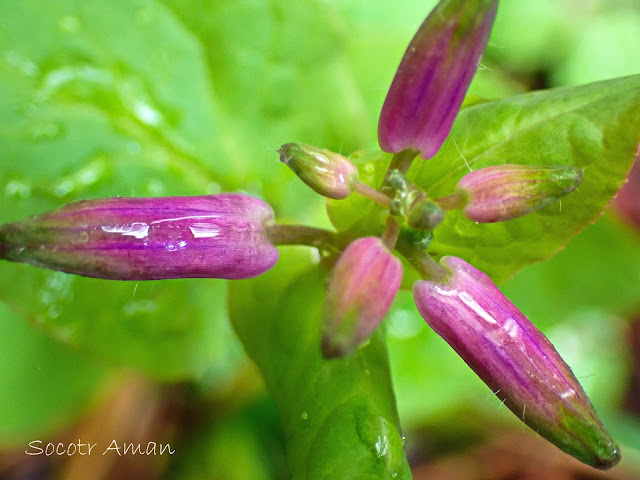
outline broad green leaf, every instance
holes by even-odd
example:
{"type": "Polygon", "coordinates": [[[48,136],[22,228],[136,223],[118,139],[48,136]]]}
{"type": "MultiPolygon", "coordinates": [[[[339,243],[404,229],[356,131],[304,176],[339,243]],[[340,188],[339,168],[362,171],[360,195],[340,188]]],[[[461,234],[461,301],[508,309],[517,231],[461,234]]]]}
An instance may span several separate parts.
{"type": "Polygon", "coordinates": [[[437,228],[431,251],[440,255],[454,255],[464,258],[500,283],[524,266],[548,258],[562,248],[574,235],[596,219],[621,185],[632,163],[640,138],[640,75],[581,86],[535,92],[479,105],[462,110],[448,139],[438,155],[431,160],[418,162],[409,177],[435,198],[451,193],[459,180],[467,171],[491,165],[510,163],[533,165],[571,165],[584,169],[583,181],[577,191],[538,212],[510,221],[493,224],[476,224],[464,218],[460,211],[448,212],[444,222],[437,228]]]}
{"type": "Polygon", "coordinates": [[[47,435],[74,419],[87,407],[100,381],[105,378],[106,372],[103,368],[88,362],[80,355],[57,344],[42,333],[28,326],[0,302],[0,386],[0,419],[0,446],[18,445],[47,435]]]}
{"type": "MultiPolygon", "coordinates": [[[[633,160],[640,138],[640,75],[581,86],[535,92],[468,107],[460,112],[449,137],[438,154],[429,161],[417,159],[407,176],[434,199],[451,194],[459,180],[469,171],[488,166],[510,163],[533,165],[571,165],[584,169],[583,182],[577,190],[542,210],[510,221],[492,224],[477,224],[466,219],[460,211],[448,211],[444,221],[434,230],[435,237],[428,251],[435,256],[452,255],[464,258],[500,283],[525,266],[548,258],[564,247],[573,236],[596,219],[623,182],[633,160]]],[[[336,228],[364,229],[362,218],[368,219],[380,208],[355,196],[346,200],[328,202],[329,215],[336,228]]],[[[389,155],[381,153],[358,154],[352,157],[362,173],[363,181],[378,187],[390,160],[389,155]]],[[[414,279],[414,273],[408,273],[409,280],[414,279]]]]}
{"type": "Polygon", "coordinates": [[[404,456],[387,361],[386,348],[382,332],[378,331],[368,345],[346,358],[328,361],[321,358],[320,347],[326,273],[293,249],[283,249],[281,261],[272,271],[254,280],[233,283],[230,288],[230,308],[233,324],[247,351],[262,372],[268,389],[277,404],[285,433],[290,471],[293,479],[375,479],[412,478],[404,456]]]}

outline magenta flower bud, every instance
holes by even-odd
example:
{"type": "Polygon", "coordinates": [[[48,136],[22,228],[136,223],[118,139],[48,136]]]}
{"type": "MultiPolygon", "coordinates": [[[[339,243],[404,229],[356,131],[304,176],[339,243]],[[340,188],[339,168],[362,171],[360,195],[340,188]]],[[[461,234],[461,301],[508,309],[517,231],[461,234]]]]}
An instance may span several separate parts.
{"type": "Polygon", "coordinates": [[[582,170],[571,167],[531,167],[523,165],[508,164],[478,169],[464,176],[457,185],[457,193],[467,201],[464,211],[466,217],[476,222],[489,223],[509,220],[543,208],[576,189],[582,181],[582,170]]]}
{"type": "Polygon", "coordinates": [[[0,226],[0,258],[85,276],[119,280],[150,280],[195,277],[238,279],[253,277],[270,269],[277,261],[278,251],[267,239],[263,225],[273,222],[273,212],[270,206],[258,198],[242,194],[221,194],[204,196],[152,198],[126,198],[120,197],[76,202],[21,222],[0,226]]]}
{"type": "Polygon", "coordinates": [[[282,146],[279,150],[280,160],[284,163],[306,184],[319,194],[332,199],[343,199],[349,196],[355,188],[358,181],[358,171],[356,166],[343,156],[325,149],[321,149],[306,145],[294,143],[289,143],[282,146]]]}
{"type": "Polygon", "coordinates": [[[409,45],[402,59],[383,105],[379,121],[378,132],[379,143],[383,151],[395,153],[405,150],[417,150],[425,160],[435,155],[447,137],[484,52],[497,11],[498,0],[441,0],[421,26],[409,45]]]}
{"type": "Polygon", "coordinates": [[[326,357],[344,356],[354,350],[369,337],[387,314],[399,289],[402,277],[402,264],[383,243],[379,237],[364,237],[356,240],[349,245],[338,259],[328,285],[324,316],[325,329],[322,347],[326,357]]]}
{"type": "Polygon", "coordinates": [[[417,307],[426,322],[448,343],[514,414],[541,435],[572,456],[596,468],[607,469],[615,465],[620,459],[620,450],[600,421],[590,401],[570,369],[547,339],[501,292],[486,275],[461,259],[454,257],[443,257],[441,263],[451,270],[451,275],[445,282],[419,281],[414,284],[413,291],[417,307]]]}

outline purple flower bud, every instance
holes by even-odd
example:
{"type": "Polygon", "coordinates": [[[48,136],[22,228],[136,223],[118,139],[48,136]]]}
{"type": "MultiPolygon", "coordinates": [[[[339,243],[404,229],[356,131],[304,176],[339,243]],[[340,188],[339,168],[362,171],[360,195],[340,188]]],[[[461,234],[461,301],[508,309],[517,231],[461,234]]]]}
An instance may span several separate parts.
{"type": "Polygon", "coordinates": [[[386,315],[399,289],[402,276],[402,266],[400,260],[394,256],[378,237],[364,237],[356,240],[349,245],[338,259],[328,285],[324,317],[325,329],[322,347],[326,357],[344,356],[354,350],[370,336],[386,315]]]}
{"type": "Polygon", "coordinates": [[[447,137],[486,47],[497,9],[498,0],[442,0],[425,20],[410,43],[401,61],[382,108],[378,129],[379,143],[383,151],[395,153],[405,150],[417,150],[425,160],[435,155],[447,137]]]}
{"type": "Polygon", "coordinates": [[[358,181],[358,171],[356,166],[343,156],[325,149],[321,149],[306,145],[294,143],[289,143],[282,146],[279,150],[280,160],[284,163],[306,184],[319,194],[332,199],[344,199],[352,193],[358,181]]]}
{"type": "Polygon", "coordinates": [[[258,198],[242,194],[221,194],[204,196],[152,198],[128,198],[120,197],[76,202],[21,222],[0,226],[0,258],[85,276],[119,280],[149,280],[196,277],[235,279],[249,278],[268,271],[277,261],[278,251],[267,239],[263,226],[273,221],[273,212],[270,206],[258,198]]]}
{"type": "Polygon", "coordinates": [[[476,170],[464,176],[457,185],[457,193],[465,198],[468,202],[464,208],[465,217],[477,222],[489,223],[509,220],[543,208],[576,189],[582,181],[582,170],[571,167],[531,167],[523,165],[507,164],[508,165],[493,166],[476,170]]]}
{"type": "Polygon", "coordinates": [[[453,272],[445,282],[419,281],[414,284],[413,291],[417,307],[426,322],[446,341],[505,404],[508,408],[534,430],[560,448],[583,462],[600,469],[609,469],[620,460],[619,448],[601,423],[590,401],[570,369],[547,339],[499,290],[486,275],[461,259],[454,257],[443,257],[441,263],[453,272]]]}

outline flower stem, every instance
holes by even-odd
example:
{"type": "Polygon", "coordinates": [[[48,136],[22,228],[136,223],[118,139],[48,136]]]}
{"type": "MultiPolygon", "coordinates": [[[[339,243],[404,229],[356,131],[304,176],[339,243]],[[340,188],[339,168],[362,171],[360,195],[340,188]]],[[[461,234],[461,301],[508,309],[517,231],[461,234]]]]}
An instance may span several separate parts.
{"type": "Polygon", "coordinates": [[[266,234],[270,241],[274,245],[305,245],[313,247],[320,248],[333,245],[336,241],[337,237],[335,233],[328,230],[302,225],[293,225],[273,224],[265,227],[266,234]]]}
{"type": "Polygon", "coordinates": [[[388,186],[388,178],[391,172],[396,170],[403,175],[405,175],[409,169],[411,165],[413,160],[416,156],[418,152],[413,150],[405,150],[394,154],[388,168],[383,181],[382,186],[383,188],[388,186]]]}
{"type": "Polygon", "coordinates": [[[444,210],[448,210],[459,209],[465,206],[468,201],[467,196],[459,192],[454,192],[453,194],[443,197],[436,199],[436,201],[440,206],[444,210]]]}
{"type": "Polygon", "coordinates": [[[434,260],[426,251],[415,244],[405,235],[400,235],[396,246],[396,250],[405,257],[420,274],[423,279],[438,282],[444,282],[450,277],[451,271],[434,260]]]}
{"type": "Polygon", "coordinates": [[[392,216],[387,217],[386,227],[381,237],[381,240],[389,250],[393,250],[395,247],[398,239],[399,233],[399,224],[397,219],[392,216]]]}
{"type": "Polygon", "coordinates": [[[382,206],[388,209],[390,204],[390,200],[388,196],[383,193],[360,181],[358,181],[355,186],[355,192],[363,196],[372,200],[382,206]]]}

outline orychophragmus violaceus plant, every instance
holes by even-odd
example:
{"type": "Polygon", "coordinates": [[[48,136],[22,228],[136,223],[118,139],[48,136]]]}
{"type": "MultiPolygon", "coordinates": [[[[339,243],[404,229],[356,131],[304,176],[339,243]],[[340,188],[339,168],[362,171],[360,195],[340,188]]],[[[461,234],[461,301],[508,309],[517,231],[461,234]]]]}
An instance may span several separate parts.
{"type": "Polygon", "coordinates": [[[430,250],[430,246],[448,212],[460,210],[469,222],[488,223],[508,221],[535,212],[573,192],[583,181],[583,169],[565,165],[524,165],[507,163],[477,169],[462,176],[452,191],[435,199],[407,176],[413,161],[432,161],[447,138],[487,44],[498,6],[498,0],[442,0],[422,25],[408,47],[389,90],[380,115],[378,134],[381,150],[393,155],[380,185],[362,183],[357,166],[339,153],[296,143],[284,144],[279,151],[281,160],[319,194],[337,201],[357,195],[370,199],[385,227],[376,222],[334,232],[307,226],[276,224],[272,208],[257,197],[236,193],[189,197],[99,199],[73,203],[54,211],[0,227],[0,258],[80,275],[116,280],[151,280],[194,277],[245,279],[267,272],[278,260],[277,245],[306,245],[329,252],[318,268],[333,268],[326,294],[322,351],[327,358],[347,356],[364,344],[387,314],[403,280],[402,258],[422,277],[413,284],[414,299],[421,316],[450,345],[505,404],[530,427],[569,454],[594,467],[608,469],[618,462],[621,450],[607,432],[575,376],[543,334],[500,292],[488,276],[464,259],[430,250]]]}

